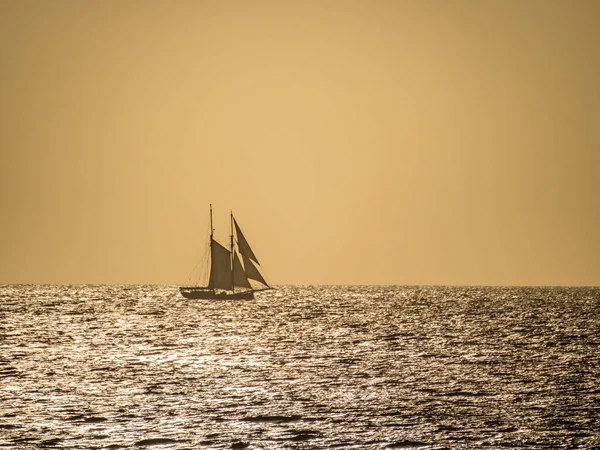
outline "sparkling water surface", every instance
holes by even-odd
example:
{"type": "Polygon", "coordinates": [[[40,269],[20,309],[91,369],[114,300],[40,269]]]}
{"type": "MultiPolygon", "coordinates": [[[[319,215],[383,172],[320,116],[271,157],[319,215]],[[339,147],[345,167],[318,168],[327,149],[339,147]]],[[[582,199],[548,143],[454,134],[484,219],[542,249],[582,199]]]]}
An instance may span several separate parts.
{"type": "Polygon", "coordinates": [[[210,301],[182,299],[175,286],[17,286],[0,286],[0,447],[19,449],[50,448],[101,449],[140,448],[173,449],[212,448],[284,449],[289,448],[433,448],[599,448],[600,438],[600,288],[383,287],[361,286],[284,287],[261,293],[253,301],[210,301]]]}

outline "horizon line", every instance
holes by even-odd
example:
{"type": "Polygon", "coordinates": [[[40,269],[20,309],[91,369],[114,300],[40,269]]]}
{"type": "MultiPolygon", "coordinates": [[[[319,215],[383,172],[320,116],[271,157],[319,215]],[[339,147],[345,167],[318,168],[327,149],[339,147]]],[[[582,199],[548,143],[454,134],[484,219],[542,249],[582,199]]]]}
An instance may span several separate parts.
{"type": "MultiPolygon", "coordinates": [[[[534,284],[529,285],[521,284],[508,284],[496,285],[492,284],[488,285],[484,284],[386,284],[371,284],[367,283],[353,284],[347,284],[305,283],[297,284],[271,284],[271,287],[367,287],[482,287],[505,288],[527,287],[550,288],[600,288],[600,285],[556,285],[534,284]]],[[[157,283],[0,283],[0,286],[154,286],[177,287],[183,286],[185,284],[157,283]]]]}

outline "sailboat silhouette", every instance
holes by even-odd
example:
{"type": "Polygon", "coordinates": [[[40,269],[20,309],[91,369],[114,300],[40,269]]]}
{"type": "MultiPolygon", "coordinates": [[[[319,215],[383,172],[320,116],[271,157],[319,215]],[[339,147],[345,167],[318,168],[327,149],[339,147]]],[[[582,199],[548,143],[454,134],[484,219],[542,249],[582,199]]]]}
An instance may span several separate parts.
{"type": "Polygon", "coordinates": [[[256,256],[248,243],[232,213],[230,215],[231,228],[230,245],[229,250],[213,238],[212,205],[210,205],[210,240],[209,244],[210,258],[210,274],[207,286],[180,286],[180,293],[187,299],[215,299],[224,300],[228,299],[245,300],[254,298],[254,292],[263,290],[272,289],[268,284],[258,269],[260,265],[256,256]],[[249,280],[260,282],[264,287],[257,289],[252,286],[249,280]],[[234,227],[236,236],[234,240],[234,227]]]}

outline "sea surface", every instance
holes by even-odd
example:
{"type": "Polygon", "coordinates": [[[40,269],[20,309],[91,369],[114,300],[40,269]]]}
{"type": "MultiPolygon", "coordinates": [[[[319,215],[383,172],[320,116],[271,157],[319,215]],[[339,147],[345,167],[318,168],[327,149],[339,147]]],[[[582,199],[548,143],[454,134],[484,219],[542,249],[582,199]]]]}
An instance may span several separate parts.
{"type": "Polygon", "coordinates": [[[187,300],[179,296],[177,286],[90,286],[0,285],[0,447],[15,449],[59,448],[92,449],[151,448],[155,449],[238,448],[258,449],[411,448],[433,449],[600,448],[600,288],[353,286],[286,286],[259,294],[253,301],[217,301],[187,300]]]}

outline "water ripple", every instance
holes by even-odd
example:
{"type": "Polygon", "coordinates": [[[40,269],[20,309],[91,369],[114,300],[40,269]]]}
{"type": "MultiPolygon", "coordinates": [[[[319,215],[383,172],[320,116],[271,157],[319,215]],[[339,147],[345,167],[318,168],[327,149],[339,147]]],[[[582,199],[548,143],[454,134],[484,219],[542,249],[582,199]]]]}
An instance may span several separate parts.
{"type": "Polygon", "coordinates": [[[330,287],[290,286],[258,294],[254,302],[192,301],[180,298],[176,287],[138,286],[28,286],[0,286],[0,447],[21,449],[40,448],[369,448],[592,448],[600,446],[600,288],[382,287],[330,287]]]}

